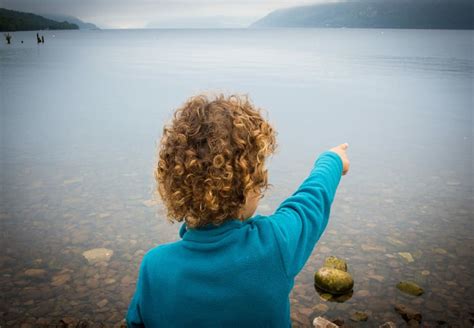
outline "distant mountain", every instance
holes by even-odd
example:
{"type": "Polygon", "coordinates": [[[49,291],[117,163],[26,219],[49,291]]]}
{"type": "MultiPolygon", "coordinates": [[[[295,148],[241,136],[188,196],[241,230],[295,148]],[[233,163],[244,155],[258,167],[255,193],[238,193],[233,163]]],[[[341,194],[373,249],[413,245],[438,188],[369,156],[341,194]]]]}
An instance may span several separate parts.
{"type": "Polygon", "coordinates": [[[49,29],[53,30],[68,29],[79,29],[79,27],[75,24],[68,23],[67,21],[60,22],[45,18],[41,16],[29,13],[20,12],[6,9],[0,8],[0,31],[18,31],[41,30],[49,29]]]}
{"type": "Polygon", "coordinates": [[[70,23],[75,24],[81,29],[89,30],[94,29],[101,29],[95,25],[91,23],[85,22],[76,17],[72,16],[55,14],[41,14],[43,17],[57,21],[66,21],[70,23]]]}
{"type": "Polygon", "coordinates": [[[338,27],[355,28],[398,28],[421,29],[474,29],[474,0],[468,0],[384,0],[369,0],[365,1],[353,1],[319,4],[276,10],[254,23],[250,27],[257,28],[280,27],[329,27],[334,28],[338,27]]]}

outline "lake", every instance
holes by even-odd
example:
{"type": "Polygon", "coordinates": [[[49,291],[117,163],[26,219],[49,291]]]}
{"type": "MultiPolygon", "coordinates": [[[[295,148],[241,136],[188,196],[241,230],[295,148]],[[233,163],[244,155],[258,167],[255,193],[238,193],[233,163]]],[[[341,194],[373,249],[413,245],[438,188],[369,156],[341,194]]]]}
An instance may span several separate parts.
{"type": "Polygon", "coordinates": [[[134,289],[139,264],[145,251],[159,244],[177,240],[179,225],[166,222],[162,206],[151,201],[155,184],[153,176],[157,147],[163,125],[188,96],[202,92],[247,93],[256,105],[264,109],[278,133],[278,152],[268,160],[270,188],[260,204],[258,214],[270,214],[304,180],[319,152],[348,141],[351,171],[341,180],[328,226],[290,294],[294,327],[309,326],[314,317],[340,318],[354,326],[377,326],[389,320],[401,325],[405,322],[393,308],[399,302],[420,311],[427,326],[471,327],[474,321],[473,152],[474,31],[370,29],[233,29],[225,30],[139,30],[41,31],[46,43],[36,45],[36,32],[14,32],[12,45],[0,45],[1,135],[1,187],[0,326],[37,325],[82,320],[120,326],[134,289]],[[353,294],[341,299],[325,299],[314,289],[314,274],[329,254],[345,258],[355,282],[353,294]],[[89,264],[81,253],[93,248],[107,248],[114,252],[108,262],[89,264]],[[402,280],[415,281],[425,290],[418,298],[401,292],[395,286],[402,280]],[[354,311],[363,311],[370,317],[364,324],[348,320],[354,311]]]}

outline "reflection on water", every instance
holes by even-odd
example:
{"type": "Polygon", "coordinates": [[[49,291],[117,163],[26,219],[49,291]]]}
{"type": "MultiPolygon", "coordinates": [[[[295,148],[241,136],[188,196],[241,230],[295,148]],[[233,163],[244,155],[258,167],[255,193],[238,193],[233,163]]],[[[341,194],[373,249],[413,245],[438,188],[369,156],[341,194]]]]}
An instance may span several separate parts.
{"type": "Polygon", "coordinates": [[[108,31],[47,31],[45,45],[35,45],[33,32],[14,33],[13,46],[0,45],[2,116],[1,172],[1,203],[0,326],[17,326],[24,321],[33,325],[85,319],[119,326],[135,287],[137,268],[144,253],[153,246],[178,239],[178,225],[167,224],[161,207],[150,201],[154,185],[152,172],[156,145],[163,123],[170,118],[171,112],[191,94],[208,89],[249,93],[256,104],[266,109],[279,134],[279,151],[269,162],[271,188],[257,211],[268,215],[303,180],[318,153],[338,143],[349,141],[352,166],[350,174],[342,179],[327,230],[298,278],[291,295],[293,325],[306,327],[318,315],[346,320],[357,310],[369,315],[367,326],[390,321],[404,323],[393,307],[399,302],[421,311],[424,322],[435,326],[444,322],[457,326],[472,326],[474,303],[473,290],[472,95],[474,65],[471,31],[297,29],[293,30],[108,31]],[[355,282],[353,294],[345,299],[329,299],[315,290],[313,275],[329,254],[345,258],[355,282]],[[108,262],[89,264],[82,253],[93,248],[106,248],[114,251],[108,262]],[[417,298],[401,293],[395,286],[401,279],[417,282],[426,292],[417,298]]]}

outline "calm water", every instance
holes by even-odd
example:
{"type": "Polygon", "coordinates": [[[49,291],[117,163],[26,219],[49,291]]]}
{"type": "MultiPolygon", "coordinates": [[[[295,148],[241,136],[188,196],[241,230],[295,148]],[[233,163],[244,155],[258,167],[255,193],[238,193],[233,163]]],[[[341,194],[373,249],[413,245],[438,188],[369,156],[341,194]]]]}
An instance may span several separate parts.
{"type": "Polygon", "coordinates": [[[294,326],[307,326],[317,315],[348,320],[353,311],[364,311],[370,315],[366,326],[375,326],[389,320],[404,323],[392,306],[400,302],[423,312],[423,321],[433,327],[444,322],[454,326],[471,326],[474,319],[473,154],[472,129],[474,66],[472,31],[353,29],[295,29],[291,30],[175,30],[111,31],[44,31],[45,45],[35,45],[35,32],[14,32],[12,46],[0,45],[1,139],[1,183],[0,326],[18,326],[22,321],[34,324],[55,323],[66,317],[104,322],[108,326],[121,322],[133,292],[138,266],[145,251],[158,244],[176,240],[179,226],[166,223],[162,208],[148,205],[154,185],[152,172],[162,125],[189,95],[207,90],[248,93],[256,104],[266,110],[278,133],[279,152],[268,161],[271,187],[257,212],[268,215],[298,186],[321,151],[343,142],[350,142],[351,173],[341,181],[327,229],[297,281],[291,296],[294,326]],[[328,254],[345,258],[355,281],[354,294],[346,302],[325,302],[313,288],[313,275],[328,254]],[[89,265],[82,255],[85,250],[104,246],[115,253],[106,265],[89,265]],[[404,295],[394,287],[401,280],[414,280],[426,290],[420,298],[404,295]],[[415,261],[408,263],[398,252],[409,252],[415,261]],[[24,272],[33,268],[45,270],[32,277],[24,272]]]}

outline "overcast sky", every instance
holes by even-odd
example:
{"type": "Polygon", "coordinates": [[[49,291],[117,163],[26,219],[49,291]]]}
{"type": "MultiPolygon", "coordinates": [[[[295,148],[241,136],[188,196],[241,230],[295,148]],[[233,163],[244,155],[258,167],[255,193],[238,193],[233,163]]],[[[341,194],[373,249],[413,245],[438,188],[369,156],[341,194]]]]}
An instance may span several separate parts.
{"type": "Polygon", "coordinates": [[[313,3],[334,2],[334,0],[262,0],[258,1],[240,0],[113,0],[0,0],[0,7],[39,14],[63,14],[75,16],[85,21],[94,23],[103,28],[129,28],[164,27],[244,27],[261,17],[276,9],[313,3]]]}

